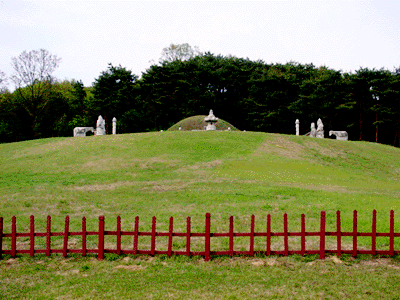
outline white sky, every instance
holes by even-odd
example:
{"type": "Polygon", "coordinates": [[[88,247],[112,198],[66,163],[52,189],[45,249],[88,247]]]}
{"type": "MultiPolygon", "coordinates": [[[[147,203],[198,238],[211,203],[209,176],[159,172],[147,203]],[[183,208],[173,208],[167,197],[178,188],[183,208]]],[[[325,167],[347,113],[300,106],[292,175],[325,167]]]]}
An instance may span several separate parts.
{"type": "MultiPolygon", "coordinates": [[[[23,52],[43,48],[60,57],[62,61],[54,76],[61,80],[66,79],[82,80],[85,86],[90,86],[109,63],[123,66],[139,76],[154,62],[158,62],[162,49],[173,43],[188,43],[192,46],[197,46],[204,52],[248,58],[255,60],[261,59],[267,63],[285,63],[292,60],[301,63],[312,63],[317,66],[325,65],[336,70],[353,71],[361,67],[393,69],[400,66],[400,0],[358,1],[286,1],[234,2],[230,1],[216,2],[204,1],[198,2],[98,1],[38,1],[0,0],[0,69],[8,75],[12,75],[11,59],[23,52]]],[[[10,82],[9,88],[14,88],[10,82]]]]}

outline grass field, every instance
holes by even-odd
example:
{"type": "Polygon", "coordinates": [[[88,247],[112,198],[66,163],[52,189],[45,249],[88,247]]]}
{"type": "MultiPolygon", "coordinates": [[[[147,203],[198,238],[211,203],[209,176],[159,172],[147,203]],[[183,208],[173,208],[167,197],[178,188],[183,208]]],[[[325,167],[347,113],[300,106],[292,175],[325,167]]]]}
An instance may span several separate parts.
{"type": "MultiPolygon", "coordinates": [[[[46,215],[52,215],[52,231],[62,231],[65,215],[71,216],[71,230],[79,230],[82,215],[88,218],[88,228],[96,228],[98,215],[106,215],[106,230],[115,230],[115,217],[121,215],[123,230],[132,230],[136,214],[141,217],[141,230],[151,230],[151,216],[157,216],[157,230],[168,230],[168,218],[173,215],[175,220],[174,228],[184,230],[186,217],[191,216],[194,230],[204,230],[204,216],[207,211],[212,214],[212,230],[227,231],[229,215],[235,216],[235,231],[248,231],[251,213],[256,216],[256,230],[264,229],[267,214],[271,214],[273,231],[282,229],[282,215],[288,212],[289,232],[300,229],[300,214],[305,213],[307,231],[318,230],[320,210],[327,211],[327,231],[335,231],[335,210],[342,211],[343,230],[351,231],[353,209],[358,210],[359,231],[370,231],[372,209],[378,210],[378,231],[389,231],[389,210],[395,210],[395,231],[400,231],[400,149],[383,145],[363,142],[312,139],[308,137],[249,132],[191,132],[169,131],[161,132],[79,138],[53,138],[0,145],[0,216],[4,217],[5,232],[10,232],[10,219],[14,214],[17,218],[19,231],[28,231],[30,214],[35,215],[37,230],[45,230],[46,215]]],[[[117,257],[108,254],[105,261],[100,262],[93,258],[72,257],[66,260],[58,256],[49,258],[38,256],[32,259],[25,256],[13,260],[6,256],[0,263],[0,298],[65,299],[85,298],[188,299],[305,298],[372,298],[395,299],[399,296],[400,266],[400,258],[372,258],[367,257],[319,260],[312,256],[300,257],[213,258],[212,262],[203,262],[202,258],[162,257],[117,257]]],[[[377,238],[380,248],[388,247],[387,238],[377,238]]],[[[359,244],[368,249],[369,239],[360,237],[359,244]]],[[[237,247],[246,247],[248,240],[237,241],[237,247]]],[[[343,238],[344,245],[351,244],[351,239],[343,238]]],[[[399,249],[400,241],[395,240],[395,250],[399,249]]],[[[132,244],[127,238],[123,245],[132,244]]],[[[21,246],[27,241],[20,239],[21,246]]],[[[161,241],[159,247],[167,244],[161,241]]]]}

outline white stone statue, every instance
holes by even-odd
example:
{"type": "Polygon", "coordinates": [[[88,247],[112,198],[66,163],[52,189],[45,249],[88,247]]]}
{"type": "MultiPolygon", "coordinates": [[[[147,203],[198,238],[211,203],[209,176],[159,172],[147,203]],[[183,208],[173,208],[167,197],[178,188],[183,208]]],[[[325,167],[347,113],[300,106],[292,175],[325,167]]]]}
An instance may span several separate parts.
{"type": "Polygon", "coordinates": [[[323,124],[320,118],[319,118],[317,122],[317,126],[316,135],[317,138],[324,138],[324,133],[323,124]]]}
{"type": "Polygon", "coordinates": [[[311,131],[305,135],[309,135],[311,137],[316,137],[317,131],[315,127],[315,123],[313,121],[311,124],[311,131]]]}
{"type": "Polygon", "coordinates": [[[218,118],[214,116],[213,111],[214,110],[210,110],[209,115],[203,119],[205,120],[203,121],[207,122],[207,126],[206,126],[205,130],[216,130],[216,128],[215,124],[218,120],[218,118]]]}
{"type": "Polygon", "coordinates": [[[117,121],[115,117],[112,119],[112,125],[113,123],[112,128],[112,134],[115,135],[116,133],[116,123],[117,121]]]}
{"type": "Polygon", "coordinates": [[[348,140],[348,133],[345,131],[329,131],[329,136],[334,135],[335,135],[337,140],[348,140]]]}
{"type": "Polygon", "coordinates": [[[296,119],[295,124],[296,131],[296,135],[299,136],[299,123],[300,125],[299,119],[296,119]]]}
{"type": "Polygon", "coordinates": [[[90,131],[94,133],[94,128],[92,127],[75,127],[73,130],[73,136],[76,137],[86,136],[86,133],[90,131]]]}
{"type": "Polygon", "coordinates": [[[105,122],[101,115],[98,118],[96,126],[96,135],[106,135],[105,126],[105,122]]]}

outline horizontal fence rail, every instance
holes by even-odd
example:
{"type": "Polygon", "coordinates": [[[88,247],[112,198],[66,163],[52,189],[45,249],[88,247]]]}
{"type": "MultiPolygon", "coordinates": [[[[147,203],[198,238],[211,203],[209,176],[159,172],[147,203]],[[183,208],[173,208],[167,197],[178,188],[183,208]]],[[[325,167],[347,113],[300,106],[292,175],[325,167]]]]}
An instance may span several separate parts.
{"type": "Polygon", "coordinates": [[[105,216],[99,216],[97,231],[86,231],[86,218],[82,217],[82,231],[70,231],[70,217],[66,216],[63,232],[51,232],[51,217],[47,216],[46,232],[35,232],[35,221],[34,216],[30,216],[30,231],[25,233],[17,233],[17,225],[15,215],[11,220],[11,233],[4,233],[3,218],[0,216],[0,260],[5,253],[14,257],[18,254],[28,254],[32,257],[36,254],[44,254],[49,256],[53,253],[61,253],[65,257],[70,253],[78,253],[84,256],[89,253],[97,254],[99,260],[103,259],[105,253],[114,253],[118,255],[131,254],[135,255],[140,254],[154,255],[159,254],[170,255],[184,255],[188,256],[197,255],[203,256],[207,262],[214,255],[226,255],[230,256],[239,255],[251,256],[258,255],[282,255],[286,256],[294,254],[304,255],[309,254],[318,254],[320,259],[324,259],[326,254],[335,254],[340,257],[343,253],[355,256],[359,254],[382,255],[400,255],[400,251],[395,249],[395,237],[400,237],[400,232],[394,232],[394,210],[390,211],[389,233],[377,233],[377,214],[375,209],[372,215],[372,225],[371,232],[357,232],[357,211],[353,211],[353,230],[349,232],[342,232],[341,227],[341,215],[339,210],[336,214],[336,231],[326,231],[326,212],[322,211],[320,217],[320,230],[316,232],[306,232],[305,215],[301,214],[301,232],[289,232],[287,214],[283,214],[283,232],[271,232],[271,215],[267,215],[266,226],[266,231],[260,232],[255,232],[255,216],[251,215],[250,232],[234,232],[234,219],[232,215],[229,219],[229,232],[221,233],[211,232],[211,216],[208,212],[205,217],[205,232],[192,232],[190,216],[186,220],[186,232],[173,232],[173,216],[169,220],[169,232],[157,232],[156,227],[156,217],[152,218],[151,232],[139,231],[139,217],[135,216],[134,231],[122,231],[121,226],[121,217],[117,217],[117,227],[115,231],[105,231],[105,216]],[[211,250],[211,240],[220,237],[229,238],[229,250],[211,250]],[[240,251],[234,250],[234,237],[249,237],[248,251],[240,251]],[[192,251],[191,245],[192,237],[204,237],[204,251],[192,251]],[[358,237],[371,237],[371,250],[357,248],[358,237]],[[79,236],[82,240],[80,249],[68,249],[68,241],[70,236],[79,236]],[[185,250],[173,251],[173,237],[183,237],[185,241],[185,250]],[[306,249],[306,238],[312,236],[319,238],[319,249],[306,249]],[[283,250],[271,250],[271,237],[283,237],[283,250]],[[389,250],[377,250],[377,237],[389,237],[389,250]],[[300,250],[289,250],[289,238],[294,236],[300,237],[300,250]],[[105,249],[105,236],[116,236],[116,249],[105,249]],[[145,236],[150,237],[150,250],[139,249],[139,238],[145,236]],[[156,250],[156,243],[157,237],[167,237],[167,250],[156,250]],[[87,249],[87,236],[98,236],[97,249],[87,249]],[[121,236],[132,236],[131,249],[122,249],[121,242],[121,236]],[[51,248],[51,240],[53,236],[63,237],[62,247],[57,249],[51,248]],[[326,249],[326,238],[330,236],[336,237],[336,249],[332,250],[326,249]],[[46,241],[46,249],[35,249],[35,237],[44,237],[46,241]],[[29,241],[29,249],[17,249],[17,240],[20,236],[29,241]],[[265,248],[255,250],[255,237],[265,237],[265,248]],[[342,249],[342,237],[352,237],[352,249],[342,249]]]}

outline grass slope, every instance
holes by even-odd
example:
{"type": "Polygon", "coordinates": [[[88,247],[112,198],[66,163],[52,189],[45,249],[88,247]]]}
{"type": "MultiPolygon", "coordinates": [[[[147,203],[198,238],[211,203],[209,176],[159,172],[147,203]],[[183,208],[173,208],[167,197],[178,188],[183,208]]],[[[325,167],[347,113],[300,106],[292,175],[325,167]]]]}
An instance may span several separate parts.
{"type": "MultiPolygon", "coordinates": [[[[207,123],[204,121],[205,115],[197,115],[199,116],[194,116],[186,118],[180,121],[169,128],[168,131],[174,131],[179,130],[179,127],[181,127],[181,130],[185,131],[198,130],[203,130],[206,125],[207,127],[207,123]]],[[[232,131],[236,131],[240,130],[238,129],[226,121],[221,119],[219,119],[215,124],[217,130],[226,130],[230,127],[232,131]]]]}
{"type": "MultiPolygon", "coordinates": [[[[282,214],[288,213],[290,231],[300,230],[300,214],[305,212],[307,231],[318,230],[320,210],[327,210],[327,231],[335,231],[335,211],[342,210],[343,230],[351,231],[353,210],[358,209],[359,231],[370,231],[372,209],[378,210],[378,231],[388,231],[389,211],[394,208],[396,232],[400,227],[400,150],[389,146],[363,142],[350,142],[254,132],[194,132],[169,131],[137,134],[45,139],[0,145],[0,214],[5,220],[5,232],[10,232],[10,218],[17,215],[18,231],[29,231],[29,215],[35,215],[37,230],[45,230],[46,215],[52,215],[52,231],[62,231],[65,215],[71,216],[71,230],[79,230],[82,215],[88,218],[88,230],[96,229],[98,215],[106,215],[106,230],[115,230],[115,216],[121,215],[123,230],[133,230],[134,216],[139,215],[141,219],[140,230],[151,230],[151,216],[157,216],[157,230],[168,230],[168,217],[175,216],[174,230],[185,229],[185,218],[191,215],[193,230],[204,231],[204,213],[212,213],[212,230],[227,231],[229,215],[235,216],[235,231],[249,231],[250,214],[256,215],[256,230],[265,230],[266,214],[272,214],[272,230],[282,230],[282,214]]],[[[229,263],[216,259],[207,266],[199,265],[199,258],[193,258],[182,264],[179,258],[167,259],[165,266],[163,258],[131,258],[130,263],[110,257],[117,260],[110,270],[107,264],[78,257],[48,271],[40,269],[40,263],[52,264],[47,258],[0,260],[0,280],[7,283],[0,288],[0,293],[11,299],[17,289],[20,297],[34,298],[52,288],[64,295],[75,295],[62,287],[67,281],[76,291],[76,295],[87,288],[93,288],[88,298],[102,296],[104,291],[91,285],[99,273],[111,280],[118,280],[116,295],[109,294],[107,298],[126,296],[124,285],[132,285],[129,280],[138,277],[137,289],[143,280],[153,280],[157,269],[173,281],[169,286],[175,286],[175,294],[171,291],[171,298],[207,298],[250,298],[253,294],[261,298],[267,295],[260,290],[272,287],[259,277],[260,267],[253,265],[251,259],[240,260],[236,268],[225,267],[229,263]],[[194,280],[193,274],[212,274],[217,277],[227,271],[225,279],[230,281],[237,277],[248,276],[245,290],[239,280],[227,291],[222,277],[209,290],[204,283],[183,288],[177,282],[188,283],[194,280]],[[118,264],[140,265],[142,260],[145,267],[139,270],[114,269],[118,264]],[[47,274],[54,274],[53,279],[36,285],[28,283],[37,277],[46,278],[47,274]],[[56,276],[57,272],[66,273],[77,268],[76,276],[56,276]],[[91,275],[85,280],[85,270],[80,269],[82,264],[87,265],[91,275]],[[18,289],[19,284],[27,285],[25,289],[18,289]]],[[[346,281],[353,271],[361,276],[363,268],[357,261],[358,269],[334,268],[328,262],[309,266],[310,270],[302,270],[306,266],[293,258],[276,258],[273,269],[263,257],[260,268],[277,276],[273,295],[284,298],[290,295],[321,297],[333,297],[327,289],[317,292],[321,284],[329,287],[329,276],[313,288],[308,280],[320,281],[319,272],[332,272],[346,281]],[[303,272],[316,272],[307,279],[299,275],[294,280],[298,286],[287,287],[282,281],[294,270],[297,275],[303,272]]],[[[387,292],[392,296],[397,294],[386,287],[399,281],[399,275],[393,275],[392,280],[382,282],[380,297],[387,292]]],[[[236,238],[235,248],[246,250],[248,246],[248,238],[236,238]]],[[[176,238],[173,250],[185,248],[184,239],[176,238]]],[[[376,240],[381,249],[389,246],[387,238],[380,237],[376,240]]],[[[212,241],[212,247],[227,247],[227,240],[212,241]]],[[[395,259],[384,266],[395,271],[400,262],[395,259]]],[[[370,238],[359,237],[359,245],[368,247],[370,238]]],[[[164,249],[168,240],[160,238],[156,249],[164,249]]],[[[266,241],[256,238],[256,248],[264,249],[266,241]]],[[[292,238],[289,246],[294,249],[300,247],[298,239],[292,238]]],[[[307,244],[318,247],[318,239],[308,237],[307,244]]],[[[28,238],[19,238],[20,248],[27,244],[28,238]]],[[[106,240],[106,247],[115,247],[112,238],[106,240]]],[[[123,245],[131,246],[131,239],[124,236],[123,245]]],[[[283,243],[277,237],[273,247],[282,247],[283,243]]],[[[344,246],[351,245],[351,238],[343,237],[344,246]]],[[[341,291],[350,295],[354,292],[350,286],[341,291]]],[[[376,273],[367,280],[384,279],[376,273]]],[[[155,298],[163,298],[154,290],[149,292],[155,298]]],[[[80,239],[71,237],[70,242],[79,245],[80,239]]],[[[327,238],[327,246],[333,246],[335,240],[327,238]]],[[[38,238],[37,245],[43,247],[45,240],[38,238]]],[[[165,283],[157,281],[156,287],[166,287],[165,283]]],[[[53,239],[54,245],[61,245],[62,240],[53,239]]],[[[89,239],[89,243],[95,244],[97,239],[89,239]]]]}

